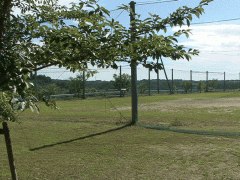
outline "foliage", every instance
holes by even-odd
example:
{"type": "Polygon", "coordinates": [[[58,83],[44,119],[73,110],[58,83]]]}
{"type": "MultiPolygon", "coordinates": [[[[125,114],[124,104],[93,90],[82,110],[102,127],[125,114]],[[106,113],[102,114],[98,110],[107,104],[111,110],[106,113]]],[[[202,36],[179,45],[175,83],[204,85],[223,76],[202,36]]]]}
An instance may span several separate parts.
{"type": "Polygon", "coordinates": [[[70,88],[69,92],[72,93],[76,93],[79,100],[80,96],[80,94],[84,93],[83,92],[83,81],[85,81],[92,76],[98,72],[96,71],[86,71],[84,75],[83,73],[85,72],[80,72],[75,78],[71,77],[68,79],[70,80],[69,84],[70,88]]]}
{"type": "MultiPolygon", "coordinates": [[[[55,80],[56,85],[60,87],[62,89],[68,91],[69,86],[68,81],[69,80],[55,80]]],[[[67,93],[68,93],[68,92],[67,91],[67,93]]]]}
{"type": "MultiPolygon", "coordinates": [[[[37,75],[37,81],[39,82],[40,81],[42,83],[46,83],[47,84],[52,82],[52,79],[50,77],[43,75],[37,75]]],[[[35,79],[35,74],[33,74],[33,76],[28,78],[29,81],[33,82],[35,79]]]]}
{"type": "Polygon", "coordinates": [[[184,81],[185,82],[181,82],[183,83],[181,84],[184,89],[186,94],[187,94],[188,90],[191,88],[192,84],[192,82],[184,81]]]}
{"type": "Polygon", "coordinates": [[[8,97],[10,96],[8,96],[3,92],[4,93],[0,93],[0,108],[1,116],[0,121],[4,120],[15,121],[15,115],[13,111],[12,110],[11,104],[9,103],[10,99],[8,97]]]}
{"type": "Polygon", "coordinates": [[[115,88],[119,90],[120,92],[121,88],[125,88],[127,91],[128,92],[130,90],[131,86],[131,76],[125,73],[124,72],[121,76],[116,74],[113,75],[114,80],[112,82],[115,88]]]}
{"type": "Polygon", "coordinates": [[[206,90],[210,90],[214,89],[217,85],[218,84],[218,80],[216,79],[214,79],[210,81],[207,83],[207,86],[206,90]]]}
{"type": "MultiPolygon", "coordinates": [[[[52,66],[65,67],[73,72],[77,70],[87,69],[88,64],[99,67],[106,68],[110,67],[117,68],[117,62],[122,59],[129,63],[136,62],[148,68],[157,70],[162,68],[160,63],[158,66],[155,62],[148,64],[146,62],[148,57],[152,57],[154,61],[162,57],[168,57],[173,60],[182,59],[190,59],[192,55],[198,55],[198,50],[189,49],[177,43],[177,38],[183,35],[189,36],[190,30],[180,30],[171,36],[165,36],[157,34],[161,31],[166,33],[168,26],[181,26],[185,24],[189,26],[192,19],[192,15],[200,16],[204,11],[203,6],[214,0],[202,0],[198,6],[194,8],[183,7],[178,9],[168,17],[164,19],[150,13],[150,17],[144,20],[137,19],[132,23],[133,31],[130,31],[114,20],[110,21],[107,18],[110,12],[97,4],[95,0],[91,0],[81,1],[77,4],[72,3],[72,7],[60,6],[57,1],[53,0],[34,1],[22,0],[2,0],[0,5],[0,89],[8,96],[10,91],[21,97],[26,104],[30,98],[27,98],[27,90],[30,86],[26,79],[32,76],[33,72],[52,66]],[[67,26],[64,20],[66,19],[74,20],[79,23],[75,26],[67,26]],[[15,15],[11,9],[19,8],[23,14],[15,15]],[[35,43],[37,39],[41,39],[41,45],[35,43]],[[112,27],[112,33],[109,32],[112,27]],[[132,41],[135,37],[136,41],[132,41]]],[[[52,105],[55,109],[54,103],[50,103],[45,99],[47,105],[52,105]]],[[[125,5],[120,8],[130,11],[125,5]]],[[[5,112],[11,112],[13,109],[9,109],[5,112]]],[[[13,99],[12,95],[6,99],[13,99]]]]}
{"type": "MultiPolygon", "coordinates": [[[[16,92],[8,92],[10,91],[2,92],[0,94],[0,112],[1,114],[0,121],[8,120],[9,121],[16,121],[16,111],[18,110],[25,111],[25,109],[30,108],[33,112],[35,108],[38,114],[40,111],[38,107],[34,102],[38,101],[36,97],[32,95],[34,93],[32,93],[28,90],[27,89],[26,94],[24,99],[16,97],[16,92]]],[[[49,103],[48,101],[49,105],[52,105],[49,103]]]]}
{"type": "Polygon", "coordinates": [[[174,92],[177,92],[178,90],[178,89],[176,85],[174,86],[173,87],[174,92]]]}
{"type": "Polygon", "coordinates": [[[61,94],[62,92],[61,88],[59,87],[55,84],[49,84],[51,85],[42,86],[38,87],[37,94],[39,100],[40,98],[40,100],[45,96],[50,98],[50,94],[51,95],[61,94]]]}
{"type": "Polygon", "coordinates": [[[93,93],[98,92],[98,90],[94,88],[86,88],[86,93],[93,93]]]}
{"type": "Polygon", "coordinates": [[[143,95],[147,88],[147,87],[146,83],[142,83],[138,86],[139,90],[139,92],[142,96],[143,95]]]}
{"type": "Polygon", "coordinates": [[[197,89],[199,90],[200,94],[201,92],[206,86],[206,85],[203,81],[199,81],[198,86],[197,84],[197,89]]]}

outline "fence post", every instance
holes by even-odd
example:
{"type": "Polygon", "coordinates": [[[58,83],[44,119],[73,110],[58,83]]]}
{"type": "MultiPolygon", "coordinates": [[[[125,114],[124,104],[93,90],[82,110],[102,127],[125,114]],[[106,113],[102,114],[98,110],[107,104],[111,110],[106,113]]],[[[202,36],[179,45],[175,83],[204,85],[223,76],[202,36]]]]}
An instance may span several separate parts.
{"type": "MultiPolygon", "coordinates": [[[[157,91],[159,95],[159,68],[157,71],[157,91]]],[[[158,62],[158,58],[157,61],[157,66],[159,63],[158,62]]],[[[240,73],[239,72],[239,74],[240,74],[240,73]]]]}
{"type": "Polygon", "coordinates": [[[190,83],[191,87],[191,94],[192,92],[192,70],[190,70],[190,81],[191,85],[190,83]]]}
{"type": "Polygon", "coordinates": [[[121,64],[120,67],[120,97],[124,96],[121,94],[123,94],[122,91],[123,86],[122,83],[122,73],[121,64]]]}
{"type": "Polygon", "coordinates": [[[83,94],[82,99],[86,99],[85,86],[85,70],[83,70],[83,94]]]}
{"type": "Polygon", "coordinates": [[[151,84],[150,81],[150,67],[149,70],[149,97],[151,95],[150,88],[151,84]]]}
{"type": "Polygon", "coordinates": [[[226,86],[225,81],[226,83],[225,78],[225,71],[224,73],[224,93],[226,90],[226,86]]]}
{"type": "Polygon", "coordinates": [[[239,73],[239,90],[240,88],[240,71],[239,73]]]}
{"type": "Polygon", "coordinates": [[[172,92],[174,95],[174,87],[173,89],[174,82],[173,81],[174,77],[173,74],[174,76],[173,72],[173,68],[172,70],[172,92]]]}
{"type": "Polygon", "coordinates": [[[11,170],[12,180],[17,180],[17,174],[15,168],[14,162],[13,153],[11,142],[9,131],[9,129],[7,123],[8,122],[4,122],[2,123],[3,129],[0,129],[0,134],[4,134],[5,138],[5,141],[8,155],[10,170],[11,170]]]}
{"type": "Polygon", "coordinates": [[[208,71],[206,71],[206,92],[208,92],[208,71]]]}

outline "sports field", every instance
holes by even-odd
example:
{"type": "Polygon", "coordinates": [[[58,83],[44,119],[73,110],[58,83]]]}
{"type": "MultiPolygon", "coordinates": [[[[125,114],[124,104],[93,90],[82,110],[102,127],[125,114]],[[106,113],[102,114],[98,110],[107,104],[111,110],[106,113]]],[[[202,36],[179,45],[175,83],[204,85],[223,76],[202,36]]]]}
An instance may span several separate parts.
{"type": "MultiPolygon", "coordinates": [[[[42,103],[38,103],[41,113],[32,113],[29,109],[19,115],[19,123],[8,122],[10,130],[17,173],[20,180],[33,179],[61,179],[65,180],[78,179],[240,179],[240,136],[230,136],[231,133],[240,133],[240,91],[237,92],[163,95],[147,96],[139,97],[139,124],[154,127],[167,127],[171,129],[182,130],[217,132],[226,132],[230,135],[203,135],[151,129],[137,126],[124,126],[131,118],[131,97],[122,98],[74,100],[62,101],[57,102],[61,110],[53,110],[47,107],[42,103]]],[[[4,139],[4,136],[0,136],[1,161],[0,166],[0,179],[11,179],[4,139]]]]}

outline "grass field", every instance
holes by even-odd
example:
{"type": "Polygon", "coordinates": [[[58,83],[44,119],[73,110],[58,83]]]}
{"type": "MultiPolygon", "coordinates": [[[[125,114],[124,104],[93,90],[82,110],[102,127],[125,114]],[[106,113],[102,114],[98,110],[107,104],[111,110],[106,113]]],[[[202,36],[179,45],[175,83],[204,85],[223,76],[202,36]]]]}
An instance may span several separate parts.
{"type": "MultiPolygon", "coordinates": [[[[8,122],[13,147],[15,162],[19,180],[46,179],[52,180],[91,179],[235,179],[240,179],[240,136],[219,136],[190,134],[160,130],[154,130],[136,126],[124,127],[125,123],[131,119],[131,97],[124,98],[75,100],[71,101],[58,101],[61,110],[53,110],[38,102],[41,114],[33,113],[29,110],[19,115],[19,123],[8,122]]],[[[225,131],[230,132],[240,132],[240,92],[227,92],[223,93],[179,94],[171,95],[147,96],[139,97],[139,123],[153,125],[165,125],[175,128],[190,130],[225,131]]],[[[4,136],[0,136],[1,150],[0,180],[11,179],[5,144],[4,136]]]]}

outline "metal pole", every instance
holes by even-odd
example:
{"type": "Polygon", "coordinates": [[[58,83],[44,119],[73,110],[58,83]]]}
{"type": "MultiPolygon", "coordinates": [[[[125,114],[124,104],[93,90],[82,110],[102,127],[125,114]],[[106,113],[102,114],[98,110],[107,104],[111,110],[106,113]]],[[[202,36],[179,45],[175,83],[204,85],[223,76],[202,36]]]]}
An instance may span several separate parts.
{"type": "Polygon", "coordinates": [[[206,71],[206,92],[208,92],[208,71],[206,71]]]}
{"type": "MultiPolygon", "coordinates": [[[[137,86],[137,70],[136,59],[132,57],[131,58],[131,73],[132,91],[132,120],[131,124],[136,124],[138,121],[138,103],[137,86]]],[[[130,4],[130,10],[131,8],[130,17],[130,22],[133,22],[135,19],[135,4],[137,4],[133,1],[131,1],[130,4]]],[[[135,31],[135,24],[133,23],[131,23],[131,30],[133,34],[135,31]]],[[[132,34],[131,39],[131,41],[135,41],[135,36],[136,35],[132,34]]],[[[135,53],[135,49],[134,52],[132,53],[135,53]]]]}
{"type": "Polygon", "coordinates": [[[81,98],[86,99],[85,90],[85,69],[83,72],[83,97],[81,98]]]}
{"type": "Polygon", "coordinates": [[[191,94],[192,92],[192,70],[190,70],[190,76],[191,88],[191,94]]]}
{"type": "Polygon", "coordinates": [[[122,77],[121,64],[120,67],[120,97],[122,97],[122,77]]]}
{"type": "MultiPolygon", "coordinates": [[[[157,70],[157,91],[159,95],[159,70],[157,70]]],[[[158,65],[158,58],[157,60],[157,67],[158,65]]]]}
{"type": "Polygon", "coordinates": [[[174,87],[173,89],[174,83],[174,77],[173,68],[172,70],[172,92],[174,95],[174,87]]]}
{"type": "Polygon", "coordinates": [[[149,97],[151,95],[150,88],[151,85],[150,80],[150,68],[149,71],[149,97]]]}
{"type": "Polygon", "coordinates": [[[225,71],[224,73],[224,93],[226,90],[226,86],[225,81],[226,83],[225,78],[225,71]]]}
{"type": "Polygon", "coordinates": [[[239,90],[240,88],[240,71],[239,73],[239,90]]]}

